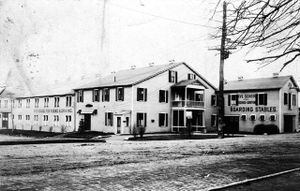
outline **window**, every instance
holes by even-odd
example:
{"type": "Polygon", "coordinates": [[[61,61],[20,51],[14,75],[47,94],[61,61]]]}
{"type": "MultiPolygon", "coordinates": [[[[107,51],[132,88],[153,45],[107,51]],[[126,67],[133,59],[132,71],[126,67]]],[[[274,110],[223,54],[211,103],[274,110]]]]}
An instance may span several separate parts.
{"type": "Polygon", "coordinates": [[[294,93],[292,96],[292,105],[295,106],[296,106],[296,95],[294,93]]]}
{"type": "Polygon", "coordinates": [[[260,118],[259,116],[260,121],[265,121],[265,115],[264,114],[260,114],[260,118]]]}
{"type": "Polygon", "coordinates": [[[137,88],[137,101],[147,101],[147,88],[137,88]]]}
{"type": "Polygon", "coordinates": [[[34,115],[34,121],[38,121],[38,115],[34,115]]]}
{"type": "Polygon", "coordinates": [[[263,94],[258,94],[258,105],[267,105],[267,94],[265,93],[261,93],[263,94]]]}
{"type": "Polygon", "coordinates": [[[173,126],[184,126],[184,111],[182,110],[174,110],[173,113],[173,126]]]}
{"type": "Polygon", "coordinates": [[[22,106],[22,100],[20,100],[22,99],[18,100],[18,108],[21,108],[22,106]]]}
{"type": "Polygon", "coordinates": [[[284,105],[287,105],[288,103],[288,94],[286,93],[284,93],[284,105]]]}
{"type": "Polygon", "coordinates": [[[271,114],[270,117],[270,121],[276,121],[276,115],[275,114],[271,114]]]}
{"type": "Polygon", "coordinates": [[[106,112],[105,115],[105,126],[113,126],[113,113],[111,112],[106,112]]]}
{"type": "Polygon", "coordinates": [[[234,105],[232,106],[238,106],[238,94],[233,94],[235,95],[228,95],[228,106],[234,105]]]}
{"type": "Polygon", "coordinates": [[[196,75],[193,73],[188,73],[188,77],[187,78],[188,80],[192,80],[196,79],[196,75]]]}
{"type": "Polygon", "coordinates": [[[15,100],[11,100],[12,109],[13,108],[15,107],[15,100]]]}
{"type": "Polygon", "coordinates": [[[26,108],[30,108],[30,99],[26,99],[26,108]]]}
{"type": "Polygon", "coordinates": [[[110,100],[110,89],[106,88],[104,89],[103,90],[102,97],[102,101],[105,102],[109,102],[110,100]]]}
{"type": "Polygon", "coordinates": [[[26,120],[30,120],[30,115],[27,115],[25,116],[26,120]]]}
{"type": "Polygon", "coordinates": [[[124,101],[124,88],[116,88],[116,101],[124,101]]]}
{"type": "Polygon", "coordinates": [[[256,115],[255,114],[251,114],[250,116],[250,120],[253,121],[257,120],[256,119],[256,115]]]}
{"type": "Polygon", "coordinates": [[[44,121],[48,121],[48,115],[44,115],[43,118],[44,121]]]}
{"type": "Polygon", "coordinates": [[[247,117],[246,114],[242,114],[241,116],[241,120],[244,121],[246,121],[247,117]]]}
{"type": "Polygon", "coordinates": [[[48,107],[49,105],[49,98],[44,98],[44,107],[48,107]]]}
{"type": "Polygon", "coordinates": [[[66,115],[66,122],[71,122],[71,115],[66,115]]]}
{"type": "Polygon", "coordinates": [[[159,102],[162,103],[168,103],[168,91],[166,90],[159,90],[159,102]]]}
{"type": "Polygon", "coordinates": [[[169,82],[173,83],[177,83],[177,82],[178,78],[177,80],[178,76],[177,71],[171,71],[170,69],[169,74],[169,82]]]}
{"type": "Polygon", "coordinates": [[[54,107],[59,107],[59,99],[60,101],[59,97],[54,97],[54,107]]]}
{"type": "Polygon", "coordinates": [[[147,113],[137,113],[137,126],[140,127],[141,126],[146,127],[147,125],[147,113]]]}
{"type": "Polygon", "coordinates": [[[59,121],[59,116],[58,115],[54,115],[54,119],[55,123],[57,121],[59,121]]]}
{"type": "Polygon", "coordinates": [[[66,96],[66,107],[71,107],[72,105],[72,96],[66,96]]]}
{"type": "Polygon", "coordinates": [[[83,102],[84,100],[83,94],[83,90],[79,90],[77,93],[77,102],[83,102]]]}
{"type": "Polygon", "coordinates": [[[4,100],[4,108],[8,108],[8,100],[4,100]]]}
{"type": "Polygon", "coordinates": [[[93,96],[92,94],[93,98],[93,102],[99,102],[100,100],[100,91],[98,89],[94,89],[93,92],[93,96]]]}
{"type": "Polygon", "coordinates": [[[195,91],[195,101],[199,101],[203,102],[204,100],[204,91],[200,90],[201,91],[195,91]]]}
{"type": "Polygon", "coordinates": [[[211,127],[216,127],[217,125],[217,116],[218,115],[214,114],[212,115],[211,116],[211,127]]]}
{"type": "Polygon", "coordinates": [[[168,113],[159,113],[159,127],[168,127],[168,113]]]}
{"type": "Polygon", "coordinates": [[[39,106],[39,98],[35,98],[35,108],[38,108],[39,106]]]}
{"type": "Polygon", "coordinates": [[[22,115],[18,115],[18,120],[22,120],[22,115]]]}
{"type": "Polygon", "coordinates": [[[211,105],[213,106],[217,106],[217,95],[211,95],[211,105]]]}
{"type": "Polygon", "coordinates": [[[129,117],[126,117],[126,127],[130,126],[129,125],[129,117]]]}

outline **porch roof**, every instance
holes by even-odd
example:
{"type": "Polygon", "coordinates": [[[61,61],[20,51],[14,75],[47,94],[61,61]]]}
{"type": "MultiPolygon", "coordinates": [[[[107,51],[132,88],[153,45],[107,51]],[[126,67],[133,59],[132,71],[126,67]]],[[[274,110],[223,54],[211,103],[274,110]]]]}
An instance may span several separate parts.
{"type": "Polygon", "coordinates": [[[196,79],[194,80],[183,80],[173,85],[172,87],[194,87],[198,86],[198,88],[203,87],[206,89],[209,87],[207,87],[198,80],[196,79]]]}

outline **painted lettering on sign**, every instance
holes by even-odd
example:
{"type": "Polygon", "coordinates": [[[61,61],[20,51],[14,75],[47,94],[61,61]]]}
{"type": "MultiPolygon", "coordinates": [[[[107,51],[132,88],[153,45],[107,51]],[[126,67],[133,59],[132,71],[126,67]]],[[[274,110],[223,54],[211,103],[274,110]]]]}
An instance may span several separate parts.
{"type": "Polygon", "coordinates": [[[233,112],[276,112],[277,110],[277,108],[273,106],[271,106],[265,107],[267,106],[262,107],[258,106],[259,107],[240,107],[232,106],[231,108],[230,106],[230,111],[233,112]]]}
{"type": "Polygon", "coordinates": [[[238,104],[240,105],[241,104],[255,104],[256,102],[256,94],[239,94],[238,97],[239,95],[239,100],[238,104]]]}
{"type": "Polygon", "coordinates": [[[71,113],[74,111],[71,109],[34,109],[34,113],[71,113]]]}

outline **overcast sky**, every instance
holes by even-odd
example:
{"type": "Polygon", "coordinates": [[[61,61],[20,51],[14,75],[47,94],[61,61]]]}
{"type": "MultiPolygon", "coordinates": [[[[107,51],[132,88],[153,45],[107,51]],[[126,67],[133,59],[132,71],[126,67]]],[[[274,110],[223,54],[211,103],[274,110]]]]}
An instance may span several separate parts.
{"type": "MultiPolygon", "coordinates": [[[[209,48],[214,48],[220,44],[220,40],[212,40],[208,35],[216,32],[214,28],[222,23],[208,20],[212,15],[218,0],[101,0],[1,0],[0,5],[0,59],[1,75],[0,80],[4,82],[10,68],[19,76],[32,80],[33,84],[40,83],[53,83],[54,81],[77,80],[83,76],[93,79],[99,74],[105,75],[111,72],[129,68],[132,64],[140,67],[147,66],[151,61],[155,64],[167,64],[171,60],[186,62],[194,68],[217,87],[218,80],[219,55],[217,51],[209,51],[209,48]]],[[[281,64],[277,63],[258,70],[258,65],[245,63],[244,59],[259,54],[260,50],[248,53],[244,50],[236,50],[225,63],[225,80],[236,80],[239,75],[245,78],[267,77],[280,70],[281,64]]],[[[294,75],[297,80],[300,76],[296,74],[299,70],[295,63],[287,67],[280,75],[294,75]]],[[[221,15],[217,12],[214,19],[218,21],[221,15]]]]}

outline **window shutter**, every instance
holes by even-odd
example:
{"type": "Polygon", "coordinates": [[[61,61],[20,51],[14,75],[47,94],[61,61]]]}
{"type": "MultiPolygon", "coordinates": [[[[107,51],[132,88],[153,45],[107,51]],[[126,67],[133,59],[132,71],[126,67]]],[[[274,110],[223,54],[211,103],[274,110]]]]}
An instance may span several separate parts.
{"type": "Polygon", "coordinates": [[[168,103],[168,91],[166,91],[166,103],[168,103]]]}
{"type": "Polygon", "coordinates": [[[113,114],[113,113],[109,113],[111,114],[111,125],[112,127],[114,123],[113,114]]]}
{"type": "Polygon", "coordinates": [[[124,88],[122,88],[121,91],[121,100],[124,101],[124,96],[125,96],[124,92],[124,88]]]}
{"type": "Polygon", "coordinates": [[[267,105],[267,94],[264,94],[264,105],[267,105]]]}
{"type": "Polygon", "coordinates": [[[165,118],[166,122],[166,126],[168,127],[168,113],[166,113],[166,120],[165,118]]]}
{"type": "Polygon", "coordinates": [[[215,105],[214,104],[215,95],[214,97],[214,95],[211,95],[211,106],[215,105]]]}
{"type": "Polygon", "coordinates": [[[175,83],[179,82],[178,81],[178,75],[176,70],[175,72],[175,83]]]}
{"type": "Polygon", "coordinates": [[[162,90],[159,90],[159,103],[163,102],[162,101],[162,95],[163,97],[162,93],[163,94],[162,90]]]}
{"type": "Polygon", "coordinates": [[[238,104],[239,101],[239,97],[237,93],[236,95],[236,104],[238,107],[239,102],[238,104]]]}
{"type": "Polygon", "coordinates": [[[258,105],[258,94],[255,94],[255,105],[258,105]]]}
{"type": "Polygon", "coordinates": [[[159,113],[159,127],[163,126],[162,125],[162,115],[163,114],[159,113]]]}
{"type": "Polygon", "coordinates": [[[94,103],[95,99],[95,90],[92,90],[92,100],[94,103]]]}
{"type": "Polygon", "coordinates": [[[107,113],[105,113],[105,126],[107,126],[107,113]]]}
{"type": "Polygon", "coordinates": [[[172,71],[170,69],[169,71],[169,82],[171,82],[171,75],[172,71]]]}
{"type": "Polygon", "coordinates": [[[147,101],[147,88],[144,88],[144,97],[145,95],[144,101],[147,101]]]}
{"type": "Polygon", "coordinates": [[[144,113],[144,127],[148,126],[147,125],[147,113],[144,113]]]}
{"type": "Polygon", "coordinates": [[[228,95],[228,106],[232,105],[231,104],[231,95],[228,95]]]}
{"type": "Polygon", "coordinates": [[[139,113],[137,113],[136,116],[136,124],[138,128],[140,126],[139,121],[139,113]]]}
{"type": "Polygon", "coordinates": [[[291,93],[289,93],[288,96],[288,108],[291,109],[291,93]]]}
{"type": "Polygon", "coordinates": [[[115,91],[115,100],[118,101],[118,88],[116,88],[115,91]]]}

